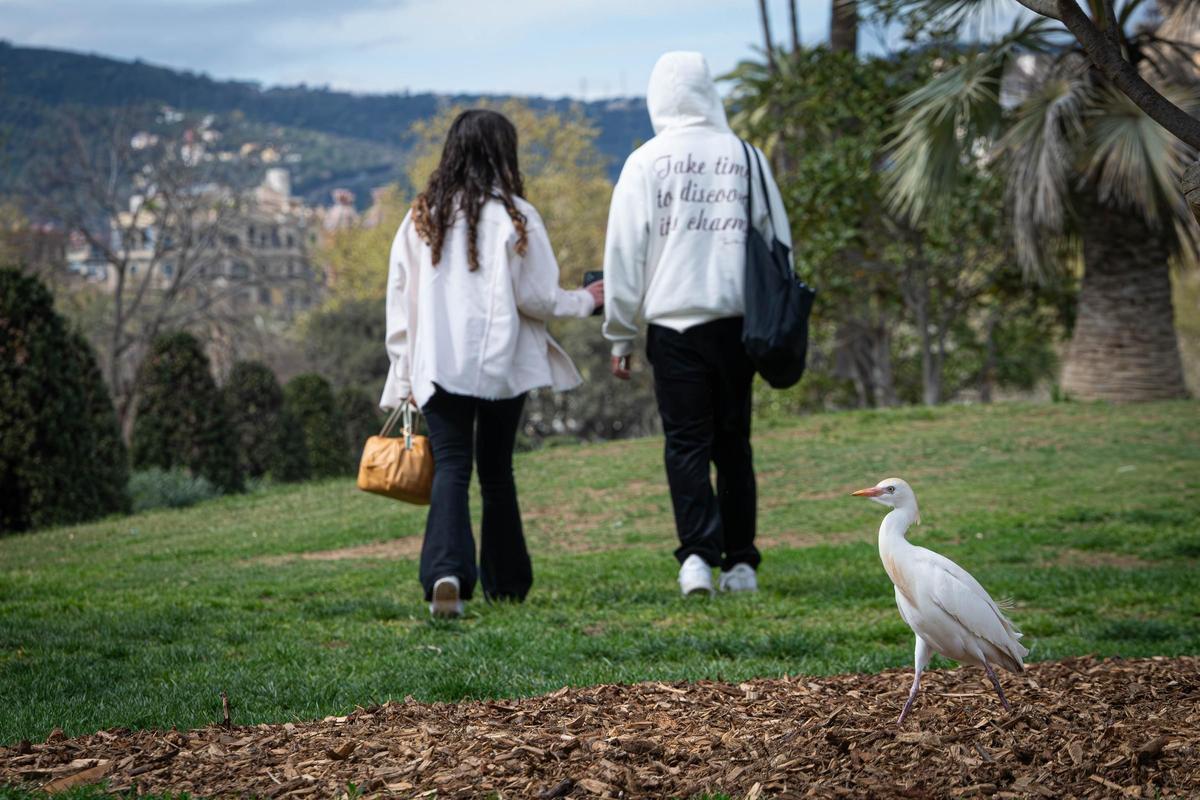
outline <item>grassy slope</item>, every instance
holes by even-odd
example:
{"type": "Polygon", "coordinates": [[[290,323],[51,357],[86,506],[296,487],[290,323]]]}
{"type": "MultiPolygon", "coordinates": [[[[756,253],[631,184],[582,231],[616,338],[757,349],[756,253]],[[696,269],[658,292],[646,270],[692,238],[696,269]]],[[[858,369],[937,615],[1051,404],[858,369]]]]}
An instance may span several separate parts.
{"type": "Polygon", "coordinates": [[[432,624],[420,599],[414,559],[303,560],[289,555],[420,535],[424,511],[358,493],[348,481],[276,489],[178,511],[159,512],[0,540],[0,743],[43,737],[57,724],[71,735],[109,726],[198,726],[219,717],[219,690],[229,691],[237,723],[312,718],[410,694],[423,700],[539,693],[565,684],[868,670],[909,663],[912,637],[898,616],[873,544],[882,509],[846,493],[892,474],[911,480],[921,501],[924,523],[912,536],[969,568],[995,596],[1011,596],[1036,660],[1089,652],[1128,655],[1200,653],[1200,523],[1200,403],[1171,403],[1117,408],[1100,405],[1007,406],[830,414],[757,430],[764,557],[759,595],[687,601],[676,596],[672,525],[656,439],[554,449],[519,457],[517,469],[538,582],[524,607],[475,605],[461,624],[432,624]]]}

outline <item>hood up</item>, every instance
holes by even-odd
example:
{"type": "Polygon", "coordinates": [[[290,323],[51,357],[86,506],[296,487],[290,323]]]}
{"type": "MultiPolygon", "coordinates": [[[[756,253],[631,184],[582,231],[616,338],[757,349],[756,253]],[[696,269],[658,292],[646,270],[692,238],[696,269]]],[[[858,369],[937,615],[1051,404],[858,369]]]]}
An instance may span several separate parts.
{"type": "Polygon", "coordinates": [[[676,51],[666,53],[660,57],[652,71],[647,92],[647,105],[655,133],[660,134],[667,130],[695,126],[708,126],[724,131],[729,130],[724,108],[703,55],[697,52],[676,51]]]}

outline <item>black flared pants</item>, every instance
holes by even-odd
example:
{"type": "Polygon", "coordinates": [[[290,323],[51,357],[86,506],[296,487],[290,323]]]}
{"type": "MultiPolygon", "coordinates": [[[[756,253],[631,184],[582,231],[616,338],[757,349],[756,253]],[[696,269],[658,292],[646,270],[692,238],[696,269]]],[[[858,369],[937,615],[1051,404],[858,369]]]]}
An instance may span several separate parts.
{"type": "Polygon", "coordinates": [[[434,583],[442,577],[458,576],[462,600],[471,599],[478,578],[487,599],[523,600],[532,585],[532,569],[522,527],[512,465],[515,440],[525,396],[501,400],[489,400],[449,393],[440,388],[421,410],[426,418],[435,466],[432,494],[420,560],[420,578],[427,600],[431,600],[434,583]],[[469,509],[469,491],[473,459],[478,472],[482,498],[482,517],[478,570],[469,509]]]}

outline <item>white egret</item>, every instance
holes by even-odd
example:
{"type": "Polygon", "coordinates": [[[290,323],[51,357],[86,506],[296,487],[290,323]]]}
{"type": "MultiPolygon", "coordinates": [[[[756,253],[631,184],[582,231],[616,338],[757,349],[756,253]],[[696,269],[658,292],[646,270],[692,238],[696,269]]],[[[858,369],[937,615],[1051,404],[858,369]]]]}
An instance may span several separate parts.
{"type": "Polygon", "coordinates": [[[914,681],[898,720],[902,724],[918,693],[921,675],[935,651],[958,662],[982,666],[994,686],[1006,711],[1010,708],[992,665],[999,665],[1013,672],[1024,672],[1023,659],[1029,652],[1019,641],[1022,636],[976,579],[958,565],[938,553],[909,543],[906,537],[909,527],[920,519],[915,493],[903,479],[889,477],[873,487],[853,492],[853,496],[863,496],[893,509],[885,516],[879,531],[879,553],[885,569],[895,587],[895,598],[901,616],[916,635],[914,681]]]}

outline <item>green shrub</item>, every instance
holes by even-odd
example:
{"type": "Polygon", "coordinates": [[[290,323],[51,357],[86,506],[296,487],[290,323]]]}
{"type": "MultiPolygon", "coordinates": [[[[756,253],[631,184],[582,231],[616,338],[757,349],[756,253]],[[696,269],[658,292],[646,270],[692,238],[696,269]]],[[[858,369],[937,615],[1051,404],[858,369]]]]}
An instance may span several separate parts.
{"type": "Polygon", "coordinates": [[[357,387],[346,387],[337,393],[337,403],[345,424],[347,437],[349,458],[353,466],[360,460],[364,444],[369,437],[379,433],[384,420],[376,403],[366,391],[357,387]]]}
{"type": "Polygon", "coordinates": [[[198,340],[188,333],[179,332],[158,337],[142,364],[137,384],[139,394],[132,438],[133,464],[138,470],[156,466],[167,470],[181,466],[206,479],[223,492],[241,491],[243,483],[234,431],[229,422],[223,399],[210,373],[209,362],[198,340]]]}
{"type": "Polygon", "coordinates": [[[280,412],[276,459],[269,473],[271,479],[282,482],[297,482],[309,479],[312,473],[307,446],[307,442],[300,424],[285,402],[280,412]]]}
{"type": "Polygon", "coordinates": [[[102,465],[103,469],[95,470],[82,488],[90,495],[85,502],[110,511],[128,512],[131,506],[127,488],[130,475],[129,456],[113,404],[99,368],[95,352],[84,336],[77,332],[69,332],[67,343],[67,353],[73,363],[72,368],[81,379],[84,396],[84,413],[93,438],[88,451],[91,459],[102,465]]]}
{"type": "Polygon", "coordinates": [[[212,483],[202,476],[195,476],[185,469],[164,470],[157,467],[152,467],[148,469],[134,472],[129,481],[129,492],[132,498],[133,510],[139,512],[160,508],[184,508],[220,495],[219,491],[212,483]]]}
{"type": "Polygon", "coordinates": [[[317,478],[347,475],[352,471],[351,462],[347,456],[347,437],[345,423],[339,411],[332,388],[328,381],[319,375],[308,373],[293,378],[285,387],[285,406],[294,419],[298,429],[302,434],[307,452],[311,476],[317,478]]]}
{"type": "Polygon", "coordinates": [[[285,412],[283,391],[274,374],[266,365],[258,362],[239,362],[234,365],[223,389],[225,403],[238,444],[239,463],[244,474],[252,478],[261,478],[268,475],[276,480],[287,481],[303,480],[308,474],[307,454],[300,438],[296,435],[294,421],[285,412]]]}
{"type": "Polygon", "coordinates": [[[111,401],[96,364],[94,353],[54,310],[52,294],[36,280],[13,269],[0,269],[0,534],[51,525],[78,522],[126,510],[129,502],[123,488],[128,468],[111,401]]]}

